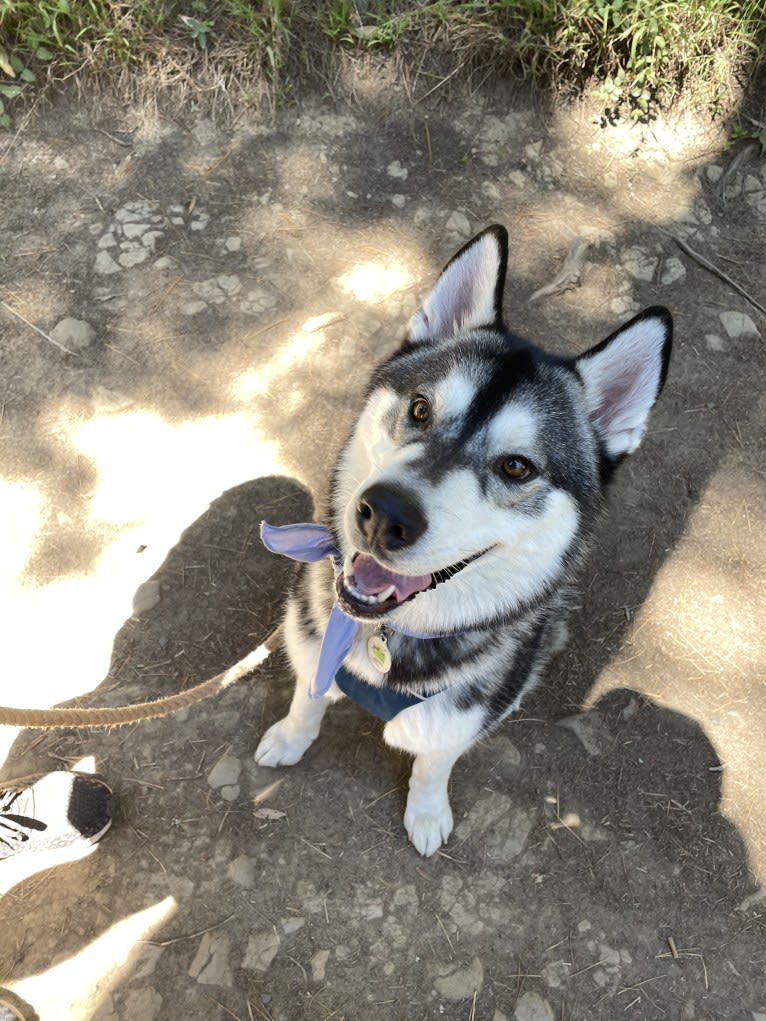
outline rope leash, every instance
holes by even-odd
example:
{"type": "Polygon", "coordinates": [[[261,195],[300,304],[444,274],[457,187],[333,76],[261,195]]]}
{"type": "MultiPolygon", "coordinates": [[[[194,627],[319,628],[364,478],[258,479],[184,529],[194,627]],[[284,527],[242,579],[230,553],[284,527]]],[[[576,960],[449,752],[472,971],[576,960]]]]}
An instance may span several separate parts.
{"type": "Polygon", "coordinates": [[[281,643],[282,629],[280,625],[258,647],[225,671],[187,690],[155,700],[122,707],[57,708],[49,709],[22,709],[0,706],[0,725],[11,725],[30,729],[89,728],[120,726],[162,717],[202,701],[222,691],[263,664],[281,643]]]}

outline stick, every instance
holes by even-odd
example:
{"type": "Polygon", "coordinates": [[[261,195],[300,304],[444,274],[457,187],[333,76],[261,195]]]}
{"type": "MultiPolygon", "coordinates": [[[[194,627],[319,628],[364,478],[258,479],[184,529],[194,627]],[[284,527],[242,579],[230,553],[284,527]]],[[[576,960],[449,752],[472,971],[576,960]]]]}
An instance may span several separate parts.
{"type": "Polygon", "coordinates": [[[718,277],[738,292],[752,305],[766,317],[766,308],[758,302],[739,284],[699,253],[694,250],[682,239],[673,233],[658,227],[661,232],[672,238],[681,249],[701,266],[718,277]]]}
{"type": "Polygon", "coordinates": [[[24,323],[47,341],[64,352],[68,354],[74,355],[75,353],[55,340],[28,320],[22,315],[16,311],[4,301],[0,299],[0,304],[10,313],[24,323]]]}

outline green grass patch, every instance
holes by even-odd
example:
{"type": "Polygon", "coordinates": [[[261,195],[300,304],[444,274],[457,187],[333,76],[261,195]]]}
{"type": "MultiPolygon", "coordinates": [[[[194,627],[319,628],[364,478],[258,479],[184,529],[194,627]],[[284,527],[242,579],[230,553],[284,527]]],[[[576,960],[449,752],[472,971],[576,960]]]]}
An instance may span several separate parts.
{"type": "MultiPolygon", "coordinates": [[[[0,99],[6,104],[40,81],[73,72],[106,76],[125,69],[147,71],[171,59],[188,70],[190,78],[213,62],[227,85],[242,79],[242,67],[273,95],[282,95],[329,72],[335,64],[359,55],[392,54],[434,80],[451,75],[523,75],[540,87],[567,93],[594,91],[607,108],[640,118],[677,97],[686,88],[704,89],[712,107],[721,102],[738,70],[754,66],[766,47],[766,7],[762,0],[439,0],[410,3],[396,0],[65,0],[0,0],[0,99]]],[[[7,111],[0,109],[0,117],[7,124],[7,111]]]]}

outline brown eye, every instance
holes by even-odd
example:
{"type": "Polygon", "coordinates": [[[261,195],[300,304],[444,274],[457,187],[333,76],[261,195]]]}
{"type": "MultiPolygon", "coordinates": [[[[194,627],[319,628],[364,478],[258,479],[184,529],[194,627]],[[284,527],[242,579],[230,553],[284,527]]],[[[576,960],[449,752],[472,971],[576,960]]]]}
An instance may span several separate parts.
{"type": "Polygon", "coordinates": [[[500,463],[500,467],[504,475],[509,479],[513,481],[525,481],[534,477],[537,473],[533,464],[525,458],[516,454],[504,457],[500,463]]]}
{"type": "Polygon", "coordinates": [[[412,399],[409,411],[410,417],[413,421],[421,425],[425,424],[430,420],[431,414],[431,406],[429,402],[425,397],[418,395],[412,399]]]}

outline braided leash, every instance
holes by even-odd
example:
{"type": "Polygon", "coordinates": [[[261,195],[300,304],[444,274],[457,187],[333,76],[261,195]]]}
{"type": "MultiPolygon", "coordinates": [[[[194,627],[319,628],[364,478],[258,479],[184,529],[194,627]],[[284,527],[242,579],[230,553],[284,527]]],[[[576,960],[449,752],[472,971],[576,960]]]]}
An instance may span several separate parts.
{"type": "Polygon", "coordinates": [[[119,726],[162,717],[202,701],[222,691],[261,665],[280,644],[282,632],[281,625],[273,631],[262,644],[228,669],[189,689],[160,699],[119,707],[32,709],[21,709],[0,706],[0,725],[9,725],[32,729],[89,728],[119,726]]]}

